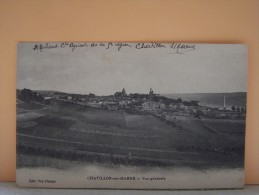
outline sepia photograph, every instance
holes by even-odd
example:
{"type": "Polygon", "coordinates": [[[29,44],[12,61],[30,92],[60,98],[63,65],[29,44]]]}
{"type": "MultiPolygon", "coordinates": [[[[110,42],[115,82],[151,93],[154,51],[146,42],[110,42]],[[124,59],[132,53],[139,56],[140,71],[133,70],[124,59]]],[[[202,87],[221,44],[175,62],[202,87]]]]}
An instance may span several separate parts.
{"type": "Polygon", "coordinates": [[[20,42],[17,46],[17,83],[16,87],[17,165],[16,177],[18,185],[22,187],[135,189],[198,189],[243,188],[244,182],[244,155],[246,115],[247,46],[242,44],[216,44],[121,42],[20,42]]]}

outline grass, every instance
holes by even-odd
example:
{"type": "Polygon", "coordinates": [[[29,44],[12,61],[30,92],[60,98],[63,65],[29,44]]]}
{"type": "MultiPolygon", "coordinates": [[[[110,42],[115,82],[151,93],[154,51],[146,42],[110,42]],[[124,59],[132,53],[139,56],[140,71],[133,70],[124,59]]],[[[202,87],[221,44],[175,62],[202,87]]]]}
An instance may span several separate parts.
{"type": "Polygon", "coordinates": [[[22,109],[30,110],[34,110],[41,109],[45,107],[46,106],[40,103],[34,102],[21,102],[17,104],[17,108],[22,109]]]}
{"type": "Polygon", "coordinates": [[[215,128],[222,133],[233,134],[245,134],[245,121],[226,120],[225,120],[206,120],[203,122],[215,128]]]}
{"type": "MultiPolygon", "coordinates": [[[[33,158],[42,156],[45,158],[51,158],[67,160],[75,160],[89,162],[104,162],[113,164],[120,163],[129,165],[152,166],[197,166],[201,164],[204,166],[243,166],[243,148],[244,144],[242,141],[243,135],[235,134],[230,137],[222,133],[216,133],[205,125],[209,124],[223,132],[226,122],[220,120],[214,121],[199,120],[191,117],[185,117],[177,116],[171,124],[149,115],[145,115],[129,114],[122,111],[112,111],[90,108],[84,106],[67,103],[61,103],[38,110],[27,110],[25,115],[17,121],[17,141],[19,154],[25,154],[33,158]]],[[[244,128],[243,123],[227,123],[229,129],[244,128]]],[[[21,166],[29,166],[27,162],[18,159],[17,163],[21,166]]],[[[34,166],[40,165],[39,161],[32,161],[29,165],[34,166]]]]}
{"type": "Polygon", "coordinates": [[[44,117],[39,117],[35,119],[36,122],[41,125],[45,126],[58,128],[65,129],[69,128],[74,122],[72,121],[74,120],[65,119],[60,117],[50,116],[42,116],[44,117]]]}
{"type": "Polygon", "coordinates": [[[17,115],[17,121],[33,121],[33,120],[43,116],[45,115],[37,112],[29,111],[31,112],[27,112],[23,113],[17,115]]]}

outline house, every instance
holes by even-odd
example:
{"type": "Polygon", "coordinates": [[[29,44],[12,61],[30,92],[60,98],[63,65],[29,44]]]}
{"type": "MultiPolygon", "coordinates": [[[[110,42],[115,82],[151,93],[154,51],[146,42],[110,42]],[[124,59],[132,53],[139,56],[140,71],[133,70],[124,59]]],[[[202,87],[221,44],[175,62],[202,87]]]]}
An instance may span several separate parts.
{"type": "Polygon", "coordinates": [[[88,101],[87,106],[95,108],[101,108],[102,104],[102,102],[92,101],[93,102],[89,102],[88,101]]]}
{"type": "Polygon", "coordinates": [[[128,101],[126,100],[120,100],[119,103],[120,106],[124,106],[128,105],[128,101]]]}
{"type": "Polygon", "coordinates": [[[44,100],[50,100],[54,98],[52,97],[46,96],[48,97],[44,97],[44,100]]]}
{"type": "Polygon", "coordinates": [[[164,103],[160,103],[159,105],[159,109],[164,110],[166,109],[166,105],[164,103]]]}
{"type": "Polygon", "coordinates": [[[145,101],[142,105],[143,112],[144,111],[148,111],[152,112],[150,111],[162,110],[166,108],[166,105],[164,103],[151,101],[145,101]]]}

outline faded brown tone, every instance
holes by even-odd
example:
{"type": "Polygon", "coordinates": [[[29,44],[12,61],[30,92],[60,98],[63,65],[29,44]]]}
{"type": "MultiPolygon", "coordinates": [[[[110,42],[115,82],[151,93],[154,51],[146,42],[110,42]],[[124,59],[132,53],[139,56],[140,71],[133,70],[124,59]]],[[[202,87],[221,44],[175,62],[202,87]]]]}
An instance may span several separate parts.
{"type": "Polygon", "coordinates": [[[259,97],[258,85],[259,81],[259,55],[259,0],[233,0],[217,1],[209,0],[153,1],[144,0],[140,1],[126,1],[122,2],[117,0],[109,1],[54,1],[48,0],[42,1],[16,0],[8,1],[0,0],[0,99],[1,103],[0,110],[0,181],[15,181],[15,142],[16,134],[15,123],[16,43],[20,41],[150,41],[164,42],[227,43],[243,43],[248,45],[249,51],[248,86],[248,113],[246,143],[246,184],[259,184],[259,144],[258,140],[259,134],[259,105],[258,101],[259,97]]]}

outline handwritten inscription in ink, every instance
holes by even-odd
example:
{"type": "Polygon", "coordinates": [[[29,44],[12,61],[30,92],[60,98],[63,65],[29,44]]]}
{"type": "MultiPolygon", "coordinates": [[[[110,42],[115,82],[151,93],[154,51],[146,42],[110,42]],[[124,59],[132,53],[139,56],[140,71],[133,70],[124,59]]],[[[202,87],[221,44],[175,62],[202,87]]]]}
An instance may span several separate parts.
{"type": "Polygon", "coordinates": [[[196,45],[194,44],[178,43],[167,43],[169,44],[163,43],[135,43],[113,42],[105,42],[107,43],[102,42],[98,43],[99,42],[66,42],[54,43],[48,42],[50,43],[38,43],[33,46],[33,50],[42,52],[47,50],[60,49],[64,49],[69,48],[73,52],[79,49],[87,48],[89,49],[94,48],[101,47],[107,50],[111,49],[115,49],[119,52],[123,50],[124,49],[135,49],[139,50],[146,49],[162,49],[167,50],[168,54],[172,54],[176,53],[179,54],[183,54],[186,52],[188,52],[196,49],[196,45]]]}

